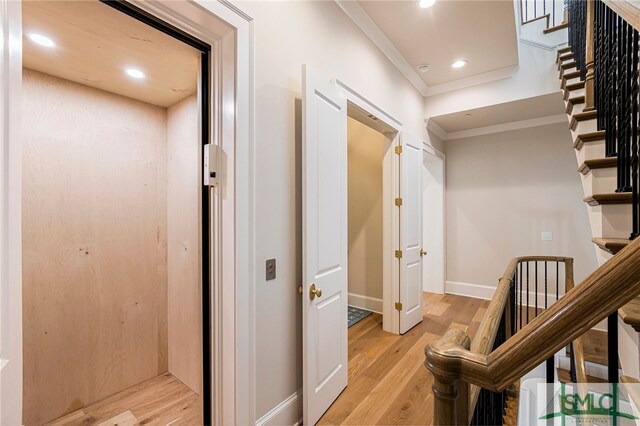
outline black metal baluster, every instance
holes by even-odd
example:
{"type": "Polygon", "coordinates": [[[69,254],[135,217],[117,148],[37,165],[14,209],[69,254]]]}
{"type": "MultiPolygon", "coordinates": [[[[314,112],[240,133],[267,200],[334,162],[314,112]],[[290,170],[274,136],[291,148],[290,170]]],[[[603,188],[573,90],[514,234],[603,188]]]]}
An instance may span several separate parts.
{"type": "Polygon", "coordinates": [[[558,298],[560,294],[560,266],[560,262],[556,262],[556,303],[558,300],[558,298]]]}
{"type": "Polygon", "coordinates": [[[545,311],[548,307],[548,286],[547,267],[547,261],[545,261],[544,264],[544,283],[545,287],[544,294],[544,301],[545,311]]]}
{"type": "Polygon", "coordinates": [[[638,98],[640,96],[639,85],[639,58],[640,50],[638,45],[640,42],[639,32],[634,29],[632,37],[632,72],[631,77],[632,81],[631,96],[632,107],[631,116],[632,127],[631,134],[631,173],[632,201],[632,232],[630,236],[632,240],[639,235],[640,229],[640,220],[638,188],[638,121],[639,117],[638,98]]]}
{"type": "Polygon", "coordinates": [[[527,313],[527,324],[529,324],[529,263],[527,260],[527,307],[526,305],[527,313]]]}
{"type": "Polygon", "coordinates": [[[535,268],[535,284],[534,303],[535,307],[534,314],[534,318],[536,318],[538,314],[538,263],[536,260],[534,264],[535,268]]]}

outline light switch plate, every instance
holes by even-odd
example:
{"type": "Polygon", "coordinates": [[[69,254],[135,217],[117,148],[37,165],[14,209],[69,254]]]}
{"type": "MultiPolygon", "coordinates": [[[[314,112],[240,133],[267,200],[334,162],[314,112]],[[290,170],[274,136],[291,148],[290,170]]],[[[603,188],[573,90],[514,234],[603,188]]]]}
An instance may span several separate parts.
{"type": "Polygon", "coordinates": [[[266,261],[266,279],[267,281],[272,280],[276,278],[276,260],[274,259],[270,259],[266,261]]]}
{"type": "Polygon", "coordinates": [[[543,231],[541,234],[541,240],[544,241],[552,241],[553,239],[553,233],[549,231],[543,231]]]}

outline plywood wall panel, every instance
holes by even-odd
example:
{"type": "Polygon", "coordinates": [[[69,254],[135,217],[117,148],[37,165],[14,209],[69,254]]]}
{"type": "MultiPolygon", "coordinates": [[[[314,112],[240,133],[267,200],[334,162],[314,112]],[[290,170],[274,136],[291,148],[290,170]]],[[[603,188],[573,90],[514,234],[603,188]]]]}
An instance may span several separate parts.
{"type": "Polygon", "coordinates": [[[201,392],[202,373],[201,270],[200,234],[198,224],[198,215],[201,210],[199,200],[200,186],[199,182],[200,168],[198,167],[200,148],[198,125],[198,107],[196,95],[182,101],[168,109],[167,131],[168,179],[167,193],[168,199],[168,329],[169,351],[169,371],[197,393],[201,392]]]}
{"type": "Polygon", "coordinates": [[[25,69],[23,79],[24,169],[23,173],[24,422],[29,425],[47,421],[166,371],[167,366],[166,187],[166,110],[25,69]]]}

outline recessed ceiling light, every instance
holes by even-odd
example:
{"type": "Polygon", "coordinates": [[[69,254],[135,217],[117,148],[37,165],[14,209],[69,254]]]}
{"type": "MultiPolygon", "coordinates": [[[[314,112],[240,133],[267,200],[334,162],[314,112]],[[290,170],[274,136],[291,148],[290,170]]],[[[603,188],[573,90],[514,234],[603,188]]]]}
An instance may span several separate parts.
{"type": "Polygon", "coordinates": [[[32,41],[37,44],[42,46],[51,48],[56,46],[56,43],[51,39],[43,35],[35,33],[32,33],[27,36],[32,40],[30,41],[32,41]]]}
{"type": "Polygon", "coordinates": [[[463,59],[458,59],[460,60],[457,60],[453,63],[452,63],[451,67],[456,69],[464,67],[468,63],[467,61],[463,59]]]}
{"type": "Polygon", "coordinates": [[[131,68],[125,70],[126,74],[133,78],[137,79],[141,79],[145,78],[145,74],[141,71],[137,69],[131,68]]]}
{"type": "Polygon", "coordinates": [[[419,0],[419,6],[422,8],[428,8],[434,5],[436,1],[437,0],[419,0]]]}
{"type": "Polygon", "coordinates": [[[418,66],[417,70],[421,73],[426,73],[429,69],[429,65],[425,64],[418,66]]]}

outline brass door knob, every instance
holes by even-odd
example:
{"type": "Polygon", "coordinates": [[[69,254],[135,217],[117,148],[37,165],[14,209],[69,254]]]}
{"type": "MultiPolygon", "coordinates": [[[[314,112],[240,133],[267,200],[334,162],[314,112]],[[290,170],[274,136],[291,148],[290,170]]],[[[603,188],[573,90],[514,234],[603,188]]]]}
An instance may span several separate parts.
{"type": "Polygon", "coordinates": [[[316,288],[315,284],[313,282],[310,287],[309,293],[310,299],[311,300],[313,301],[316,297],[321,297],[322,295],[322,291],[320,288],[316,288]]]}
{"type": "Polygon", "coordinates": [[[420,256],[422,257],[426,255],[427,253],[428,252],[423,249],[421,249],[420,252],[420,256]]]}

